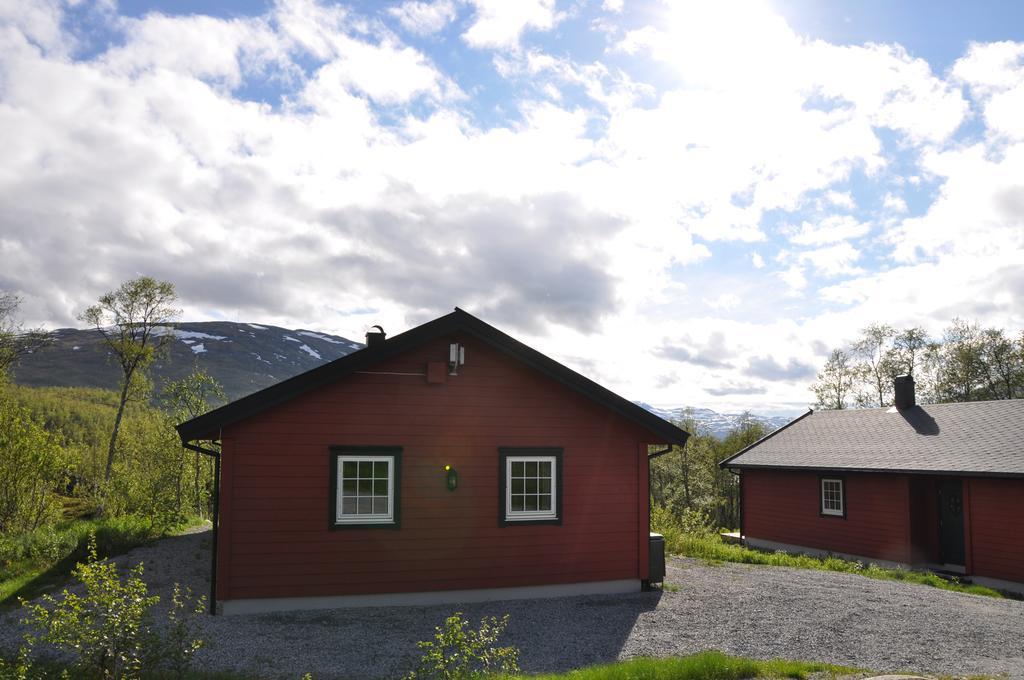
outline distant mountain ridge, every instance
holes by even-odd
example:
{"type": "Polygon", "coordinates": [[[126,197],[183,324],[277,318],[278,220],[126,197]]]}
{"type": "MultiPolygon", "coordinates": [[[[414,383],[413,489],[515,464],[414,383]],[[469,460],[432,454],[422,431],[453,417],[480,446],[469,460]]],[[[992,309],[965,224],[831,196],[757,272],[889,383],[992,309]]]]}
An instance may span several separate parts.
{"type": "MultiPolygon", "coordinates": [[[[344,337],[303,329],[290,329],[262,324],[234,322],[180,322],[161,331],[175,335],[168,356],[155,363],[151,373],[157,388],[165,381],[179,379],[189,374],[194,366],[200,367],[216,379],[224,388],[229,400],[236,399],[361,349],[364,345],[344,337]]],[[[24,357],[14,369],[14,381],[24,385],[117,388],[120,372],[97,330],[62,328],[50,332],[51,342],[44,348],[24,357]]],[[[634,402],[666,420],[678,422],[689,416],[715,436],[721,438],[740,423],[742,414],[717,412],[704,408],[658,408],[642,402],[634,402]]],[[[787,417],[752,415],[772,431],[792,420],[787,417]]]]}
{"type": "MultiPolygon", "coordinates": [[[[721,413],[705,408],[682,407],[668,408],[659,408],[643,402],[633,402],[666,420],[678,423],[689,417],[693,419],[698,425],[717,438],[722,439],[740,424],[744,415],[743,413],[721,413]]],[[[751,413],[750,418],[765,425],[769,432],[773,431],[790,422],[794,418],[787,416],[765,416],[751,413]]]]}
{"type": "MultiPolygon", "coordinates": [[[[151,372],[157,387],[162,381],[178,379],[190,373],[194,365],[202,368],[221,383],[231,401],[362,348],[362,344],[343,337],[304,329],[289,329],[261,324],[229,322],[182,322],[162,330],[173,335],[169,355],[155,363],[151,372]]],[[[98,330],[63,328],[50,332],[50,345],[23,358],[14,371],[14,380],[21,384],[40,386],[77,386],[116,389],[121,374],[98,330]]]]}

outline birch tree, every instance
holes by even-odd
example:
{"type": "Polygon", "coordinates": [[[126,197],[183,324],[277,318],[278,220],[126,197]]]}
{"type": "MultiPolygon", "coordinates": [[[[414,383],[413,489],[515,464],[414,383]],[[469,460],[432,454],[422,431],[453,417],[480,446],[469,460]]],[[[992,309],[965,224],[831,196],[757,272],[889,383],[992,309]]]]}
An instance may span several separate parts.
{"type": "Polygon", "coordinates": [[[849,354],[841,349],[834,349],[811,388],[816,397],[816,407],[823,409],[836,410],[846,408],[849,395],[854,387],[856,373],[854,365],[849,354]]]}
{"type": "Polygon", "coordinates": [[[164,351],[173,337],[168,327],[181,311],[173,306],[178,299],[173,284],[144,276],[123,283],[117,290],[109,292],[100,297],[97,304],[90,307],[80,316],[81,320],[96,328],[113,355],[121,371],[118,406],[109,442],[103,482],[109,482],[114,461],[118,436],[126,404],[133,388],[145,374],[154,359],[164,351]]]}
{"type": "Polygon", "coordinates": [[[49,337],[42,329],[25,329],[18,318],[18,313],[21,303],[21,298],[13,293],[0,292],[0,376],[6,373],[21,357],[38,349],[47,344],[49,337]]]}

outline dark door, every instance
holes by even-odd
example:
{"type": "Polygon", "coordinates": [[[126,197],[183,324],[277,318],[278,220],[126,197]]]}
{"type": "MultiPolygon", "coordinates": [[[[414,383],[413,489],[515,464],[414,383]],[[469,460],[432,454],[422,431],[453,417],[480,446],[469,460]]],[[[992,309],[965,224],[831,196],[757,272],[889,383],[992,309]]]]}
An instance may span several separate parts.
{"type": "Polygon", "coordinates": [[[938,488],[940,552],[940,561],[946,564],[965,565],[964,537],[964,526],[962,500],[962,482],[958,480],[940,481],[938,488]]]}

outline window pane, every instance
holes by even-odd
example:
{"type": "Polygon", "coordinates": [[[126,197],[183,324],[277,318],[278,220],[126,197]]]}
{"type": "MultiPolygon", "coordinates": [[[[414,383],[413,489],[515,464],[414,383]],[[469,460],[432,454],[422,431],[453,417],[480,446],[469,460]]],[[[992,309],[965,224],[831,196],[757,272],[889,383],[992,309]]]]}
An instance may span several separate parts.
{"type": "Polygon", "coordinates": [[[546,511],[551,511],[551,497],[548,495],[541,495],[539,498],[539,510],[546,511]]]}
{"type": "Polygon", "coordinates": [[[520,461],[513,461],[511,464],[511,477],[524,477],[524,463],[520,461]]]}
{"type": "Polygon", "coordinates": [[[353,479],[345,479],[342,486],[343,495],[348,496],[354,496],[356,493],[356,481],[353,479]]]}
{"type": "Polygon", "coordinates": [[[359,478],[372,478],[373,464],[374,463],[366,461],[360,461],[358,464],[359,468],[358,473],[359,478]]]}
{"type": "Polygon", "coordinates": [[[536,495],[528,495],[524,497],[524,510],[529,511],[533,511],[537,510],[538,503],[536,495]]]}
{"type": "Polygon", "coordinates": [[[385,480],[388,476],[388,463],[383,461],[379,462],[374,462],[374,471],[373,476],[379,479],[384,478],[385,480]]]}
{"type": "Polygon", "coordinates": [[[372,511],[372,499],[368,497],[361,497],[357,499],[358,503],[358,514],[370,514],[372,511]]]}
{"type": "Polygon", "coordinates": [[[537,479],[528,478],[524,480],[525,484],[525,493],[530,494],[535,494],[537,491],[537,479]]]}
{"type": "Polygon", "coordinates": [[[355,514],[357,510],[356,499],[353,497],[346,497],[342,499],[342,514],[345,515],[355,514]]]}
{"type": "Polygon", "coordinates": [[[358,482],[358,492],[360,496],[368,496],[373,494],[373,482],[368,479],[360,479],[358,482]]]}
{"type": "Polygon", "coordinates": [[[519,478],[519,479],[514,478],[511,482],[511,493],[515,494],[519,494],[523,493],[524,487],[524,483],[523,479],[519,478]]]}
{"type": "Polygon", "coordinates": [[[550,493],[551,489],[551,480],[541,478],[538,483],[538,491],[542,493],[550,493]]]}
{"type": "Polygon", "coordinates": [[[539,462],[539,475],[543,477],[551,477],[551,462],[539,462]]]}
{"type": "Polygon", "coordinates": [[[525,462],[525,477],[536,477],[537,473],[538,463],[535,461],[525,462]]]}
{"type": "Polygon", "coordinates": [[[388,492],[387,487],[388,483],[386,478],[384,479],[378,479],[373,482],[373,494],[377,496],[386,496],[388,492]]]}
{"type": "Polygon", "coordinates": [[[387,497],[374,497],[372,502],[373,512],[375,514],[386,514],[388,511],[388,501],[387,497]]]}
{"type": "Polygon", "coordinates": [[[521,495],[513,495],[511,498],[511,511],[522,511],[524,507],[524,497],[521,495]]]}
{"type": "Polygon", "coordinates": [[[357,476],[357,463],[353,461],[345,461],[342,465],[343,473],[343,477],[348,478],[353,478],[357,476]]]}

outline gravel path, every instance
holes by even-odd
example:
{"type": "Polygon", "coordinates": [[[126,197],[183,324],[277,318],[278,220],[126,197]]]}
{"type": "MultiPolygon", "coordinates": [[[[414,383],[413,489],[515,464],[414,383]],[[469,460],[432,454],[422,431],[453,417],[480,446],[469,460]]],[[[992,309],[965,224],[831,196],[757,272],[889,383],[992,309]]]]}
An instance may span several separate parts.
{"type": "MultiPolygon", "coordinates": [[[[826,661],[886,672],[911,671],[947,674],[1007,674],[1009,678],[1024,680],[1024,602],[946,592],[923,586],[878,581],[847,574],[729,564],[714,567],[690,560],[671,559],[667,581],[679,589],[675,592],[442,606],[340,610],[225,617],[202,617],[203,632],[211,647],[201,652],[200,663],[208,669],[242,671],[270,678],[297,678],[309,671],[317,678],[395,678],[414,667],[418,656],[416,641],[431,638],[434,626],[459,609],[475,624],[483,616],[509,613],[512,619],[502,643],[519,646],[524,672],[556,671],[636,656],[684,655],[709,648],[752,658],[779,657],[826,661]]],[[[188,584],[198,593],[208,593],[209,532],[166,539],[117,559],[122,564],[144,561],[149,585],[167,601],[174,581],[188,584]]],[[[18,611],[0,616],[0,648],[15,649],[19,638],[18,611]]]]}

